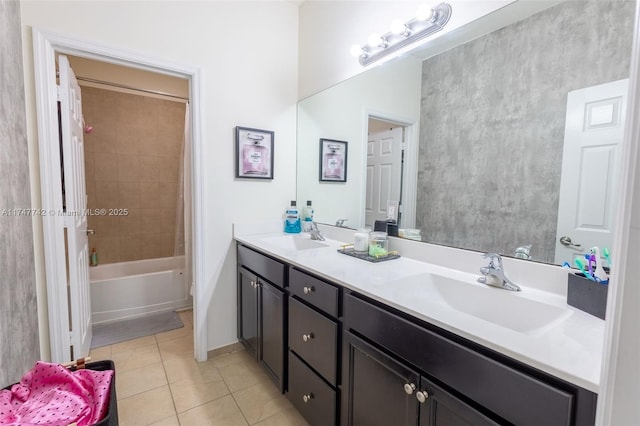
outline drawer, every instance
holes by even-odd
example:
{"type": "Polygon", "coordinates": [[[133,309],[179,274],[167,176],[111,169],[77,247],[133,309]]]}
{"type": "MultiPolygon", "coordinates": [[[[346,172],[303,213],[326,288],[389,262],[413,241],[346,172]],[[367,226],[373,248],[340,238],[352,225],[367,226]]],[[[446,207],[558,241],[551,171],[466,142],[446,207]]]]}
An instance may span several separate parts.
{"type": "Polygon", "coordinates": [[[289,347],[293,351],[330,383],[335,386],[337,382],[337,359],[339,328],[338,324],[293,298],[289,298],[289,347]]]}
{"type": "Polygon", "coordinates": [[[338,305],[339,303],[339,288],[326,282],[311,276],[298,270],[292,268],[290,271],[289,285],[290,293],[309,303],[333,317],[339,317],[338,305]]]}
{"type": "Polygon", "coordinates": [[[286,266],[279,262],[249,248],[242,245],[238,244],[237,249],[237,261],[238,265],[242,266],[267,280],[278,287],[283,288],[285,284],[285,278],[286,266]]]}
{"type": "Polygon", "coordinates": [[[447,338],[358,297],[348,294],[345,298],[344,313],[344,328],[355,331],[414,365],[431,376],[513,424],[537,426],[543,424],[566,425],[573,424],[571,418],[577,395],[573,390],[556,387],[552,378],[547,382],[539,379],[541,373],[532,374],[513,368],[515,362],[505,360],[504,363],[447,338]],[[487,392],[487,388],[491,388],[492,392],[487,392]]]}
{"type": "Polygon", "coordinates": [[[295,407],[312,426],[327,426],[336,424],[336,416],[337,398],[336,391],[327,384],[315,373],[310,369],[293,353],[289,351],[289,381],[287,397],[295,407]]]}

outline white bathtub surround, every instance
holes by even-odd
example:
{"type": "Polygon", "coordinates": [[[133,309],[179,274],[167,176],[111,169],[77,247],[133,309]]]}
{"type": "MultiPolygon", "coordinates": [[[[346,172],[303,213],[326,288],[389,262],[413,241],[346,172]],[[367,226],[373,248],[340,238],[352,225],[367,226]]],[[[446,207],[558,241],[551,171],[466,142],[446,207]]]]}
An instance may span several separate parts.
{"type": "Polygon", "coordinates": [[[90,276],[92,319],[93,325],[102,323],[144,316],[154,313],[188,308],[192,307],[192,297],[188,294],[189,287],[184,278],[184,256],[173,257],[108,264],[90,268],[90,276]]]}
{"type": "MultiPolygon", "coordinates": [[[[264,251],[288,263],[345,286],[449,331],[504,354],[529,365],[597,393],[599,388],[605,322],[566,304],[567,272],[559,267],[512,259],[504,259],[505,272],[510,279],[522,287],[522,292],[510,292],[477,284],[475,280],[484,261],[480,253],[391,238],[390,249],[399,251],[402,258],[378,263],[371,263],[336,253],[341,243],[351,242],[354,230],[320,225],[321,232],[327,237],[326,246],[302,250],[292,250],[269,242],[269,237],[284,235],[280,227],[263,224],[248,226],[237,224],[233,227],[236,240],[264,251]],[[437,287],[449,278],[473,285],[471,300],[462,298],[458,302],[469,305],[481,304],[483,299],[499,304],[498,312],[505,323],[501,324],[474,316],[456,309],[446,302],[445,292],[437,287]],[[557,318],[547,324],[532,327],[520,326],[521,307],[537,306],[538,302],[545,305],[539,308],[559,312],[557,318]]],[[[299,237],[309,237],[303,233],[299,237]]]]}

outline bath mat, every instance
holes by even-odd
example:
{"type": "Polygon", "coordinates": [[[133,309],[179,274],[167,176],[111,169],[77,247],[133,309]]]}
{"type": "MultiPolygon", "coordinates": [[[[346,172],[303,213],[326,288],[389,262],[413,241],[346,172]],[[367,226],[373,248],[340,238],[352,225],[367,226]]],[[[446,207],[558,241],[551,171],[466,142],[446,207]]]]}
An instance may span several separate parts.
{"type": "Polygon", "coordinates": [[[92,329],[93,335],[91,348],[96,348],[151,335],[176,329],[184,326],[178,314],[174,311],[170,311],[152,315],[102,324],[94,325],[92,329]]]}

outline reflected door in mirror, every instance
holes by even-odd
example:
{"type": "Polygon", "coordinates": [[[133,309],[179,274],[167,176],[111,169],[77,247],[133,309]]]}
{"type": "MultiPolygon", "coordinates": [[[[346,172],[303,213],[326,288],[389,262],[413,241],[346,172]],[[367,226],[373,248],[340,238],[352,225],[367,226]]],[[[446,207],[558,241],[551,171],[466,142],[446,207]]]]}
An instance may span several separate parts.
{"type": "Polygon", "coordinates": [[[572,264],[575,257],[582,257],[592,246],[610,247],[612,243],[618,178],[618,173],[625,122],[628,85],[628,78],[569,92],[567,99],[567,110],[558,214],[558,222],[556,240],[555,263],[560,264],[566,261],[572,264]],[[564,244],[559,240],[568,235],[574,243],[570,245],[564,244]]]}

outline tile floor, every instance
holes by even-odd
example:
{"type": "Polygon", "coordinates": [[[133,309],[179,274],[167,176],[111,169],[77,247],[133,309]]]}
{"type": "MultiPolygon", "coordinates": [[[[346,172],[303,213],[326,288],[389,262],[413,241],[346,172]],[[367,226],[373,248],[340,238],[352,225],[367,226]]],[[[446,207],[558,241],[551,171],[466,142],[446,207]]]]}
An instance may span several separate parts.
{"type": "Polygon", "coordinates": [[[279,393],[275,385],[257,363],[243,350],[221,355],[202,363],[197,363],[193,357],[193,318],[192,311],[179,312],[185,327],[178,329],[91,350],[92,361],[111,359],[116,363],[116,390],[118,401],[119,422],[121,426],[144,425],[170,426],[174,425],[221,426],[251,425],[268,426],[306,426],[306,422],[285,397],[279,393]]]}

